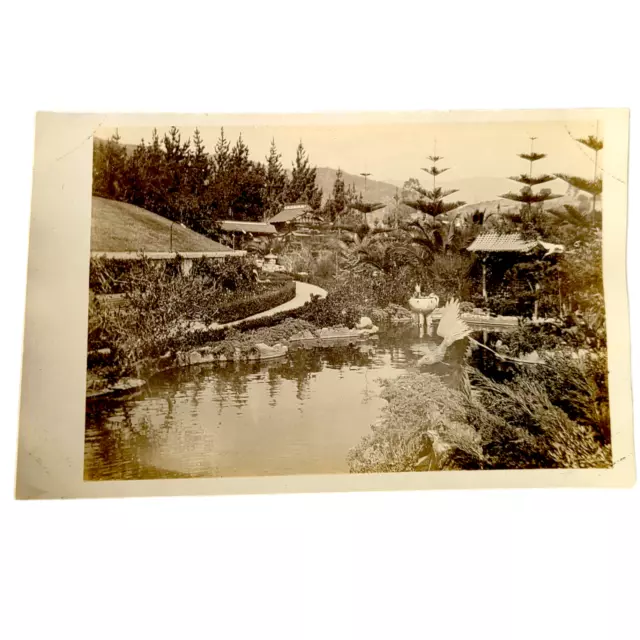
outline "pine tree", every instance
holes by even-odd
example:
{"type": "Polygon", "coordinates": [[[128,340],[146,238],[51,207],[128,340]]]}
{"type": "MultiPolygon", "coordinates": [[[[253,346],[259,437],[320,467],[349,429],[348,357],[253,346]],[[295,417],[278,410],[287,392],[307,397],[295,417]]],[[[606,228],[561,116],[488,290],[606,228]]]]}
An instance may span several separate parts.
{"type": "Polygon", "coordinates": [[[322,191],[316,186],[316,167],[311,167],[308,156],[305,151],[302,142],[300,142],[297,149],[295,162],[293,164],[291,176],[286,193],[286,199],[288,203],[304,203],[309,205],[312,209],[316,210],[321,206],[322,200],[322,191]]]}
{"type": "Polygon", "coordinates": [[[106,142],[94,141],[93,186],[93,194],[113,199],[122,199],[126,191],[126,173],[127,155],[126,148],[120,144],[120,137],[117,129],[115,134],[106,142]]]}
{"type": "MultiPolygon", "coordinates": [[[[601,212],[597,211],[597,199],[601,196],[603,187],[602,175],[598,165],[598,154],[604,148],[603,140],[595,136],[590,135],[586,138],[578,138],[577,141],[594,152],[594,172],[593,179],[586,179],[576,176],[572,176],[565,174],[555,174],[556,177],[566,182],[570,185],[588,194],[592,197],[591,215],[591,222],[596,224],[601,222],[601,212]]],[[[584,226],[579,220],[585,220],[579,210],[570,205],[564,205],[565,212],[560,212],[555,210],[551,212],[563,218],[568,222],[584,226]]]]}
{"type": "Polygon", "coordinates": [[[265,171],[263,166],[249,160],[249,149],[240,135],[230,154],[229,165],[230,187],[229,191],[230,197],[229,206],[232,213],[233,219],[244,220],[257,220],[264,217],[264,205],[263,200],[265,177],[265,171]]]}
{"type": "Polygon", "coordinates": [[[211,159],[205,150],[204,144],[199,129],[195,128],[193,136],[192,144],[187,163],[187,169],[184,184],[184,192],[183,200],[185,211],[185,218],[183,222],[188,226],[201,233],[207,234],[212,232],[210,209],[211,200],[212,166],[211,159]]]}
{"type": "Polygon", "coordinates": [[[191,157],[190,140],[181,143],[181,134],[174,125],[163,138],[163,142],[165,150],[165,167],[167,176],[166,215],[169,219],[178,221],[182,223],[189,217],[192,206],[189,195],[188,172],[191,157]]]}
{"type": "Polygon", "coordinates": [[[457,192],[457,189],[452,189],[446,190],[436,186],[436,178],[443,173],[449,170],[448,168],[438,168],[437,163],[444,158],[436,155],[432,155],[426,158],[432,162],[431,167],[421,169],[433,177],[432,190],[424,189],[417,180],[408,181],[404,186],[408,186],[419,194],[418,199],[411,198],[403,200],[405,204],[418,211],[431,218],[431,222],[435,221],[436,217],[451,211],[466,204],[464,201],[445,202],[445,198],[457,192]]]}
{"type": "Polygon", "coordinates": [[[190,191],[198,201],[200,206],[207,206],[207,193],[211,184],[212,170],[212,163],[208,154],[206,153],[199,129],[195,128],[193,138],[193,149],[190,160],[189,169],[189,175],[188,179],[190,191]]]}
{"type": "Polygon", "coordinates": [[[126,186],[125,200],[130,203],[144,208],[146,204],[146,196],[147,186],[145,177],[146,155],[146,146],[143,138],[128,159],[126,170],[127,177],[126,186]]]}
{"type": "Polygon", "coordinates": [[[269,155],[266,159],[267,163],[266,169],[264,193],[265,211],[265,220],[274,216],[281,210],[284,204],[285,194],[287,187],[287,176],[281,162],[281,154],[278,154],[274,140],[272,138],[269,155]]]}
{"type": "Polygon", "coordinates": [[[529,162],[529,172],[508,178],[524,185],[519,193],[509,192],[499,197],[522,203],[521,211],[522,231],[526,234],[535,233],[536,227],[543,203],[549,200],[560,197],[558,194],[554,194],[548,189],[543,189],[538,192],[533,192],[533,187],[541,185],[554,180],[556,176],[547,174],[533,175],[533,163],[546,157],[546,154],[534,152],[534,142],[536,138],[532,137],[530,153],[518,154],[520,158],[529,162]]]}
{"type": "Polygon", "coordinates": [[[331,222],[335,222],[345,211],[347,203],[347,195],[345,189],[342,170],[339,168],[336,173],[332,193],[325,206],[325,211],[328,218],[331,222]]]}
{"type": "Polygon", "coordinates": [[[143,177],[145,185],[145,202],[144,207],[155,213],[165,216],[167,215],[167,198],[168,178],[165,157],[159,138],[157,130],[155,128],[152,133],[152,139],[145,149],[144,158],[143,177]]]}
{"type": "MultiPolygon", "coordinates": [[[[520,211],[519,230],[524,238],[538,238],[547,227],[542,214],[542,207],[544,202],[560,197],[558,194],[554,194],[546,188],[534,193],[533,188],[556,179],[554,175],[545,174],[533,175],[533,164],[547,156],[534,151],[534,141],[536,137],[531,137],[531,148],[529,153],[518,154],[520,158],[529,162],[529,172],[510,177],[514,181],[524,185],[519,193],[508,192],[500,197],[522,203],[520,211]]],[[[552,262],[541,258],[535,253],[516,262],[511,269],[512,273],[516,274],[516,279],[528,283],[534,298],[533,315],[534,319],[538,319],[541,283],[545,282],[554,266],[552,262]]]]}
{"type": "Polygon", "coordinates": [[[221,127],[221,133],[214,149],[212,161],[213,168],[212,195],[212,205],[214,217],[218,219],[224,219],[228,217],[231,204],[231,161],[230,144],[224,134],[224,129],[221,127]]]}
{"type": "Polygon", "coordinates": [[[355,184],[352,182],[347,188],[345,194],[346,207],[348,209],[352,207],[353,203],[357,202],[358,198],[355,187],[355,184]]]}

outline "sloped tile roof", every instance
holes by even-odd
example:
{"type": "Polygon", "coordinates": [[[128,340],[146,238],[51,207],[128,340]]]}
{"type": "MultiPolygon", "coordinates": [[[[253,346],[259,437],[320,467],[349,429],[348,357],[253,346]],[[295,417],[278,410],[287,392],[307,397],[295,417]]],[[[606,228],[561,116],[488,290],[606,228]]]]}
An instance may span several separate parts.
{"type": "Polygon", "coordinates": [[[277,214],[268,221],[271,223],[288,222],[300,216],[310,212],[311,210],[309,206],[305,204],[297,204],[295,205],[287,205],[277,214]]]}
{"type": "Polygon", "coordinates": [[[490,233],[478,235],[467,250],[471,252],[516,252],[527,253],[537,247],[542,247],[547,251],[547,255],[553,253],[564,251],[563,245],[559,245],[536,240],[526,241],[517,233],[506,234],[490,233]]]}
{"type": "Polygon", "coordinates": [[[221,221],[221,228],[223,232],[236,232],[256,234],[267,234],[271,235],[276,233],[275,227],[269,223],[238,221],[221,221]]]}
{"type": "Polygon", "coordinates": [[[538,244],[534,241],[524,241],[518,233],[507,234],[489,233],[478,235],[467,249],[469,251],[504,252],[528,252],[538,244]]]}

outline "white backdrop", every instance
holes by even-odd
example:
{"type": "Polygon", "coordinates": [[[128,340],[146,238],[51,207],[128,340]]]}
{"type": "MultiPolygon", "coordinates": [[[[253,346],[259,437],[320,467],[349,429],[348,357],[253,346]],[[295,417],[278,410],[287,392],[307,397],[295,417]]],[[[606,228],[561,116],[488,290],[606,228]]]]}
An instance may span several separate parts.
{"type": "MultiPolygon", "coordinates": [[[[13,494],[35,110],[85,111],[252,112],[359,110],[637,107],[636,25],[626,2],[514,2],[370,3],[234,2],[229,7],[183,1],[162,12],[159,3],[103,2],[14,3],[5,11],[0,49],[3,70],[2,203],[3,361],[1,561],[3,637],[124,638],[343,638],[613,638],[638,632],[633,606],[638,592],[639,491],[578,490],[402,493],[43,502],[13,502],[13,494]]],[[[632,116],[629,272],[638,271],[637,164],[633,155],[638,138],[632,116]]],[[[639,314],[639,285],[632,275],[629,282],[632,325],[639,314]]],[[[639,354],[634,334],[633,368],[637,371],[639,354]]]]}

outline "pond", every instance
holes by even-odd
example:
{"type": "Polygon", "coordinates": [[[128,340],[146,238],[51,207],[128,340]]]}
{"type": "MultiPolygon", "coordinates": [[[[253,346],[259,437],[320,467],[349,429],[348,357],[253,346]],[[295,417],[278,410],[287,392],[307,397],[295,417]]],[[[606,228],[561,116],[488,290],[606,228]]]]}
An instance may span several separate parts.
{"type": "MultiPolygon", "coordinates": [[[[165,372],[152,378],[141,395],[122,401],[104,401],[88,406],[85,441],[85,480],[116,480],[162,478],[348,473],[347,454],[367,434],[386,403],[380,396],[381,380],[392,379],[417,368],[421,344],[440,340],[419,336],[417,327],[406,330],[382,336],[375,340],[353,346],[343,345],[309,349],[293,348],[285,358],[265,362],[201,365],[165,372]]],[[[456,342],[445,362],[427,369],[453,381],[467,346],[456,342]]]]}

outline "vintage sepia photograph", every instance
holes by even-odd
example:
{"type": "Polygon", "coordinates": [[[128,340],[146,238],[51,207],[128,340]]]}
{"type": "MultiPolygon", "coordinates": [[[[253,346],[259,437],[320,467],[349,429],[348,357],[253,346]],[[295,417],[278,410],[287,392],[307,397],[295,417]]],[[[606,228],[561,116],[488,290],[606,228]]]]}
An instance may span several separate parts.
{"type": "Polygon", "coordinates": [[[271,127],[122,128],[97,130],[93,139],[90,278],[84,478],[89,481],[159,478],[550,468],[606,468],[612,465],[606,322],[602,268],[602,159],[606,151],[606,131],[595,121],[337,128],[271,127]]]}
{"type": "Polygon", "coordinates": [[[77,220],[87,220],[83,271],[77,279],[86,298],[78,298],[84,336],[75,328],[74,339],[83,352],[73,360],[86,382],[72,419],[82,421],[74,450],[83,453],[77,480],[84,486],[116,486],[125,495],[127,482],[165,480],[372,477],[382,489],[386,477],[443,477],[457,472],[528,471],[612,470],[620,460],[630,463],[630,383],[625,371],[628,355],[624,253],[626,214],[626,112],[603,110],[434,117],[266,118],[101,118],[79,142],[87,173],[77,220]],[[617,409],[611,405],[614,386],[620,396],[617,409]]]}

